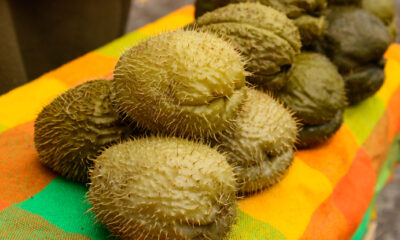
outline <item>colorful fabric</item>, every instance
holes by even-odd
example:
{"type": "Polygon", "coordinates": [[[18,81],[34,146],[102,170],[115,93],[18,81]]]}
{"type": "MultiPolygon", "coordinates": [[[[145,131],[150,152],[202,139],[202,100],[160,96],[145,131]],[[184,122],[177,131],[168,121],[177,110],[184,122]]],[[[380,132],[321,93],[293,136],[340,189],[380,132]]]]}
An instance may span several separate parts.
{"type": "MultiPolygon", "coordinates": [[[[393,171],[394,166],[399,157],[400,137],[400,45],[392,45],[386,54],[386,82],[377,94],[358,105],[347,109],[344,116],[344,123],[340,130],[325,144],[316,148],[297,152],[293,163],[285,177],[280,183],[270,189],[239,201],[238,220],[234,227],[230,239],[235,240],[260,239],[287,240],[296,239],[361,239],[366,232],[376,198],[393,171]]],[[[71,87],[91,79],[100,78],[112,78],[113,70],[118,58],[123,51],[141,40],[164,31],[179,28],[193,21],[193,6],[187,6],[155,22],[133,32],[44,75],[32,82],[14,90],[0,97],[0,179],[0,239],[109,239],[110,234],[102,224],[95,221],[92,213],[85,213],[91,206],[85,199],[86,186],[65,180],[40,164],[33,143],[33,122],[40,110],[56,96],[71,87]]]]}

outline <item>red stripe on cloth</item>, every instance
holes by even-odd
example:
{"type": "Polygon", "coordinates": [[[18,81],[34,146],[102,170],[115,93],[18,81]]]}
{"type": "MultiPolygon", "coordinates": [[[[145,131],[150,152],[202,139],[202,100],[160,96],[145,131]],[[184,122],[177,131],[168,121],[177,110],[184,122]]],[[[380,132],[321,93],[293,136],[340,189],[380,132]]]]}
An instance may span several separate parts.
{"type": "Polygon", "coordinates": [[[299,239],[304,240],[313,240],[317,239],[332,240],[339,240],[346,239],[348,228],[347,220],[342,213],[336,206],[334,202],[332,194],[313,214],[308,226],[302,237],[299,239]]]}
{"type": "Polygon", "coordinates": [[[10,204],[5,203],[5,202],[0,201],[0,213],[3,209],[7,208],[10,204]]]}
{"type": "Polygon", "coordinates": [[[303,160],[306,164],[315,169],[323,173],[331,182],[334,186],[338,183],[343,176],[347,174],[348,170],[349,169],[356,154],[357,150],[359,146],[353,134],[347,126],[344,123],[337,133],[333,136],[325,143],[317,147],[310,149],[306,150],[302,150],[296,153],[296,156],[303,160]]]}
{"type": "Polygon", "coordinates": [[[38,159],[37,153],[34,147],[33,135],[34,131],[33,122],[29,122],[6,131],[0,134],[0,198],[2,202],[1,206],[5,207],[15,203],[18,203],[27,199],[39,192],[51,181],[55,178],[55,174],[41,164],[38,159]]]}
{"type": "Polygon", "coordinates": [[[381,118],[376,126],[373,130],[363,146],[367,153],[371,156],[372,164],[375,170],[376,175],[379,175],[381,169],[387,158],[388,153],[393,141],[394,135],[390,129],[390,122],[389,113],[386,111],[381,118]]]}
{"type": "Polygon", "coordinates": [[[348,229],[346,239],[351,237],[361,222],[364,215],[369,206],[374,194],[374,190],[376,182],[376,175],[371,160],[371,158],[364,149],[360,148],[348,173],[338,184],[334,190],[332,197],[337,208],[342,212],[346,219],[348,224],[348,229]]]}
{"type": "Polygon", "coordinates": [[[323,202],[313,214],[308,226],[301,239],[302,240],[320,239],[335,240],[349,239],[354,233],[361,221],[372,199],[376,182],[376,175],[372,165],[371,158],[364,149],[359,148],[348,172],[339,182],[336,186],[331,196],[323,202]]]}

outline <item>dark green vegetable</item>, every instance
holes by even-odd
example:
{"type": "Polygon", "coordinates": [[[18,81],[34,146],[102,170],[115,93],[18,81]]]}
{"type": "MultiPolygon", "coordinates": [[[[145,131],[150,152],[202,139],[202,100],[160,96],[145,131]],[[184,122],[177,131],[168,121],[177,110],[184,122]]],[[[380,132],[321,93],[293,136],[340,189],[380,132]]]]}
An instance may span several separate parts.
{"type": "Polygon", "coordinates": [[[285,86],[277,95],[280,100],[288,107],[292,110],[299,121],[304,127],[299,133],[299,140],[296,145],[301,148],[307,148],[322,143],[335,133],[340,126],[342,112],[346,105],[344,82],[335,65],[329,61],[329,59],[322,55],[317,53],[304,52],[296,57],[291,69],[286,76],[288,80],[285,86]]]}
{"type": "Polygon", "coordinates": [[[344,77],[346,85],[347,94],[349,101],[351,105],[355,104],[373,95],[377,91],[379,90],[382,85],[384,81],[385,76],[384,72],[381,67],[373,65],[363,67],[348,75],[344,77]]]}
{"type": "Polygon", "coordinates": [[[302,129],[300,130],[299,135],[299,140],[296,146],[300,149],[312,147],[323,143],[333,135],[340,127],[343,121],[343,113],[344,109],[337,112],[337,113],[334,119],[333,119],[327,123],[320,125],[304,125],[302,129]]]}
{"type": "Polygon", "coordinates": [[[295,57],[293,65],[287,75],[287,83],[281,91],[276,95],[294,112],[296,117],[304,124],[309,124],[316,125],[323,124],[334,118],[338,111],[346,106],[346,100],[343,80],[336,67],[322,54],[305,52],[295,57]]]}
{"type": "Polygon", "coordinates": [[[338,66],[341,73],[347,73],[356,68],[371,63],[379,61],[391,42],[391,38],[384,24],[377,18],[363,9],[354,7],[344,6],[346,7],[333,7],[326,11],[326,18],[328,22],[328,26],[323,36],[320,44],[326,55],[338,66]]]}
{"type": "Polygon", "coordinates": [[[392,38],[388,31],[386,26],[376,17],[363,9],[352,6],[338,6],[329,8],[325,13],[328,25],[319,44],[319,50],[326,54],[338,67],[339,71],[345,80],[347,96],[350,104],[355,104],[372,95],[379,89],[384,80],[383,70],[378,65],[381,60],[384,53],[390,45],[392,38]]]}
{"type": "Polygon", "coordinates": [[[321,16],[317,17],[309,15],[303,15],[293,20],[295,24],[298,28],[301,36],[302,44],[304,46],[313,46],[319,39],[322,35],[326,27],[326,22],[325,18],[321,16]]]}

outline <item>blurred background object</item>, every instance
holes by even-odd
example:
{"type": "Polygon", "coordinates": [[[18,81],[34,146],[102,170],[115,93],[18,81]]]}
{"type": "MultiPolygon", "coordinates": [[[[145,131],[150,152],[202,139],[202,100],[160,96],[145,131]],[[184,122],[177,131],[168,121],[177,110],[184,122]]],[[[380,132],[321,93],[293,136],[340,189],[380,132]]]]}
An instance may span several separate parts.
{"type": "Polygon", "coordinates": [[[60,0],[56,1],[40,0],[31,1],[27,0],[0,0],[0,30],[2,34],[0,41],[0,94],[36,78],[42,74],[51,70],[83,54],[101,46],[124,34],[130,6],[130,0],[84,0],[60,0]]]}
{"type": "Polygon", "coordinates": [[[375,237],[376,240],[400,240],[400,166],[395,173],[394,178],[383,190],[378,199],[377,206],[378,214],[377,218],[378,222],[377,229],[375,237]]]}
{"type": "Polygon", "coordinates": [[[154,21],[181,7],[186,5],[190,5],[194,4],[195,0],[131,0],[131,6],[129,14],[128,22],[126,26],[126,32],[130,32],[143,26],[150,22],[154,21]]]}

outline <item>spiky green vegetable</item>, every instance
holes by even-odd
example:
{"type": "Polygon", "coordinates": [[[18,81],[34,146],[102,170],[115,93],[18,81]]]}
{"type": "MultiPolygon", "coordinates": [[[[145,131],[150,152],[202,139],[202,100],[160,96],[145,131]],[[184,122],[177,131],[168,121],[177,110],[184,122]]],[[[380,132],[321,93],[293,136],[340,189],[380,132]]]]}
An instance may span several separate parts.
{"type": "Polygon", "coordinates": [[[219,139],[220,148],[227,156],[228,162],[234,167],[239,185],[239,190],[242,194],[251,193],[270,187],[279,182],[282,176],[290,166],[293,160],[294,144],[296,140],[297,130],[296,122],[292,117],[290,112],[277,102],[270,96],[262,92],[255,90],[248,90],[248,97],[245,101],[236,121],[234,126],[225,132],[219,139]]]}
{"type": "Polygon", "coordinates": [[[91,182],[88,194],[89,201],[93,205],[92,210],[100,221],[106,225],[113,234],[124,239],[144,239],[148,240],[157,239],[209,239],[216,240],[223,239],[228,234],[235,217],[236,208],[235,181],[232,167],[227,163],[226,158],[215,150],[205,145],[178,138],[160,138],[152,137],[127,142],[113,146],[107,149],[99,156],[91,173],[91,182]]]}
{"type": "Polygon", "coordinates": [[[236,112],[245,96],[245,78],[248,74],[244,69],[244,64],[241,57],[230,44],[211,34],[193,31],[178,31],[164,34],[149,39],[131,48],[122,55],[116,67],[114,75],[115,102],[121,111],[145,127],[153,131],[171,135],[203,137],[210,137],[225,129],[234,117],[236,112]]]}
{"type": "Polygon", "coordinates": [[[266,6],[268,6],[286,14],[289,18],[296,18],[305,13],[313,13],[318,12],[324,9],[327,5],[326,0],[214,0],[214,6],[219,7],[224,6],[230,3],[251,2],[258,2],[266,6]]]}
{"type": "Polygon", "coordinates": [[[326,0],[281,0],[279,1],[273,0],[215,0],[196,0],[196,18],[202,15],[206,12],[233,3],[242,3],[246,2],[257,3],[273,8],[281,12],[286,14],[289,18],[293,19],[296,25],[299,29],[302,43],[303,46],[308,47],[313,46],[320,36],[321,36],[326,24],[324,17],[319,16],[321,11],[326,8],[326,0]],[[207,5],[207,8],[203,7],[207,5]]]}
{"type": "Polygon", "coordinates": [[[207,13],[197,19],[196,24],[200,30],[210,31],[227,40],[240,50],[249,60],[246,66],[247,70],[253,73],[249,80],[253,83],[267,85],[271,89],[278,89],[284,85],[284,81],[276,81],[277,79],[281,80],[277,76],[286,70],[288,66],[292,63],[294,56],[300,52],[301,44],[298,30],[294,24],[284,14],[263,5],[255,3],[241,3],[239,4],[231,4],[207,13]]]}
{"type": "Polygon", "coordinates": [[[115,108],[111,105],[111,94],[110,92],[111,82],[107,80],[98,80],[85,83],[67,91],[54,100],[41,111],[35,122],[34,142],[39,155],[39,160],[54,171],[67,178],[75,181],[86,182],[88,177],[88,168],[93,164],[92,159],[98,155],[104,147],[117,142],[138,130],[132,129],[123,123],[115,108]]]}

